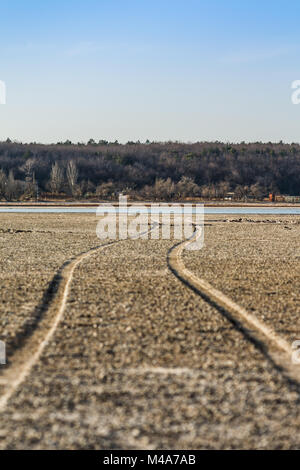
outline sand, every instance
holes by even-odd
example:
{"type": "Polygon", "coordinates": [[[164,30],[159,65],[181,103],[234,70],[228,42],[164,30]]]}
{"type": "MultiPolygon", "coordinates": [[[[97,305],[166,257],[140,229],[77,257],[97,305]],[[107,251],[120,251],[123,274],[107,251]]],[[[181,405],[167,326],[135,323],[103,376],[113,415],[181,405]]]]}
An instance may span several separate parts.
{"type": "MultiPolygon", "coordinates": [[[[217,309],[177,279],[167,266],[167,255],[175,241],[163,240],[126,240],[93,253],[79,264],[75,270],[63,316],[51,339],[26,378],[13,394],[1,414],[0,445],[1,449],[163,449],[234,449],[288,449],[299,448],[299,386],[274,366],[272,361],[217,309]]],[[[199,277],[204,278],[259,318],[289,342],[298,338],[298,276],[299,226],[297,217],[251,217],[251,221],[234,222],[238,217],[211,217],[206,220],[204,249],[196,252],[186,252],[183,258],[185,266],[199,277]]],[[[37,306],[41,305],[45,290],[60,266],[68,260],[101,243],[95,235],[96,219],[93,215],[33,215],[1,215],[1,314],[0,338],[8,341],[11,360],[6,369],[12,368],[17,351],[24,349],[37,330],[42,340],[49,328],[49,323],[36,318],[37,306]],[[24,339],[25,325],[30,320],[32,329],[24,339]]]]}

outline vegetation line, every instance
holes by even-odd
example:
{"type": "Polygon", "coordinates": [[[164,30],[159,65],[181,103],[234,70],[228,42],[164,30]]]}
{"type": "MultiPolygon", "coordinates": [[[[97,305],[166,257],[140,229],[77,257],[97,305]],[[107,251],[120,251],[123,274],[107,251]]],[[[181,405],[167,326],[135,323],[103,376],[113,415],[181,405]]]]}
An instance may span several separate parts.
{"type": "Polygon", "coordinates": [[[196,199],[252,202],[266,199],[275,202],[300,202],[300,144],[270,143],[242,143],[238,144],[199,142],[192,144],[186,144],[178,142],[147,142],[143,144],[139,142],[129,142],[125,145],[103,141],[96,143],[92,138],[86,146],[79,143],[75,145],[68,141],[55,145],[24,144],[8,140],[0,143],[0,201],[43,201],[84,200],[88,201],[115,200],[120,192],[127,194],[131,200],[140,200],[167,201],[196,199]]]}

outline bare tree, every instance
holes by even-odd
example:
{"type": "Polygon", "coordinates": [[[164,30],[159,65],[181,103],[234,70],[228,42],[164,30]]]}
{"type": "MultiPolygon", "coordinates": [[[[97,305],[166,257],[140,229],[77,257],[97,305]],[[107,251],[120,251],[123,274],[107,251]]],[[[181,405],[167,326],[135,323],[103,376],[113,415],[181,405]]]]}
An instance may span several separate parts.
{"type": "Polygon", "coordinates": [[[7,177],[5,173],[1,168],[0,170],[0,198],[5,198],[6,200],[6,195],[7,177]]]}
{"type": "Polygon", "coordinates": [[[57,194],[61,191],[63,186],[64,180],[64,172],[57,162],[55,162],[52,166],[50,178],[50,185],[51,191],[57,194]]]}
{"type": "Polygon", "coordinates": [[[201,196],[204,198],[209,198],[210,194],[210,189],[208,185],[203,185],[203,187],[202,185],[200,189],[201,191],[201,196]]]}
{"type": "Polygon", "coordinates": [[[229,192],[230,188],[229,184],[225,181],[223,181],[219,183],[217,187],[217,196],[220,198],[224,198],[227,194],[229,192]]]}
{"type": "Polygon", "coordinates": [[[263,199],[265,192],[264,188],[258,183],[256,183],[252,185],[251,184],[250,189],[251,193],[255,199],[263,199]]]}
{"type": "Polygon", "coordinates": [[[25,173],[25,181],[26,187],[25,191],[26,195],[32,197],[35,195],[36,189],[35,171],[36,161],[34,158],[29,158],[19,169],[25,173]]]}
{"type": "Polygon", "coordinates": [[[110,182],[106,182],[97,186],[96,191],[96,196],[100,198],[107,199],[111,198],[114,194],[115,192],[115,188],[114,183],[110,182]]]}
{"type": "Polygon", "coordinates": [[[247,186],[237,185],[235,189],[235,195],[236,199],[240,199],[238,200],[244,199],[244,200],[246,199],[249,192],[249,187],[247,186]]]}
{"type": "Polygon", "coordinates": [[[198,186],[194,181],[193,179],[185,176],[184,175],[176,185],[176,189],[177,195],[179,198],[183,198],[196,196],[199,195],[200,190],[198,186]]]}
{"type": "Polygon", "coordinates": [[[26,160],[26,161],[20,168],[21,171],[25,173],[25,180],[28,181],[32,181],[34,172],[34,167],[35,169],[36,162],[34,158],[30,158],[26,160]]]}
{"type": "Polygon", "coordinates": [[[172,181],[170,177],[165,180],[160,178],[156,180],[154,187],[154,194],[156,199],[162,199],[171,200],[175,193],[175,185],[172,181]]]}
{"type": "Polygon", "coordinates": [[[68,163],[67,168],[67,178],[70,191],[73,196],[75,196],[76,192],[78,175],[78,171],[76,163],[75,164],[74,160],[70,160],[68,163]]]}
{"type": "Polygon", "coordinates": [[[209,185],[205,185],[201,187],[201,196],[204,198],[209,198],[211,199],[216,198],[217,194],[217,190],[215,185],[211,184],[209,185]]]}
{"type": "Polygon", "coordinates": [[[12,200],[17,198],[19,194],[18,193],[18,186],[17,182],[14,177],[14,174],[12,170],[10,170],[9,173],[7,180],[5,193],[7,200],[12,200]]]}

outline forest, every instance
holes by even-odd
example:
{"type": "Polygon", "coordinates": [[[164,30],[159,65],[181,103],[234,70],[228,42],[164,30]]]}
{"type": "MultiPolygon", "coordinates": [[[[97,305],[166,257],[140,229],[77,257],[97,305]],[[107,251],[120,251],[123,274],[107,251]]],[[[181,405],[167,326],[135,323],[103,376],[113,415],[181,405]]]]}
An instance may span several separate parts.
{"type": "Polygon", "coordinates": [[[270,143],[244,143],[234,144],[215,142],[182,143],[178,142],[130,142],[123,144],[101,140],[97,142],[91,138],[87,143],[73,143],[69,141],[46,145],[37,143],[25,144],[9,140],[0,143],[0,199],[4,201],[39,199],[95,199],[106,200],[115,199],[121,191],[136,200],[179,200],[188,198],[223,199],[230,195],[236,200],[263,199],[270,192],[287,195],[300,195],[300,144],[270,143]]]}

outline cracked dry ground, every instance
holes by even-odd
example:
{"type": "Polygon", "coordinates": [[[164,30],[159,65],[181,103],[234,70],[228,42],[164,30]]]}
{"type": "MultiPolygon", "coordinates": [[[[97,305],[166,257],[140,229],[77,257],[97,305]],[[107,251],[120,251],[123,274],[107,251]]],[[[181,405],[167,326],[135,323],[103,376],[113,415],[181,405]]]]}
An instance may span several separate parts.
{"type": "MultiPolygon", "coordinates": [[[[168,269],[166,259],[173,241],[141,240],[126,240],[91,255],[76,268],[63,318],[49,344],[27,378],[11,398],[1,415],[0,446],[4,449],[115,449],[147,449],[300,448],[299,388],[288,381],[234,326],[215,309],[181,283],[168,269]]],[[[299,306],[297,302],[299,270],[297,256],[299,229],[293,218],[285,219],[277,224],[221,222],[221,218],[205,228],[206,243],[202,251],[185,253],[184,260],[187,267],[257,314],[262,315],[279,333],[294,339],[297,335],[299,306]],[[271,238],[277,241],[267,245],[256,241],[271,238]],[[277,292],[264,301],[266,291],[277,292]],[[287,289],[292,274],[296,284],[287,289]]],[[[13,340],[33,312],[54,272],[67,259],[100,243],[95,236],[96,219],[93,215],[22,216],[14,218],[8,216],[2,220],[2,226],[16,229],[33,227],[33,232],[1,233],[2,280],[1,327],[1,338],[11,338],[11,348],[19,346],[13,340]]]]}

